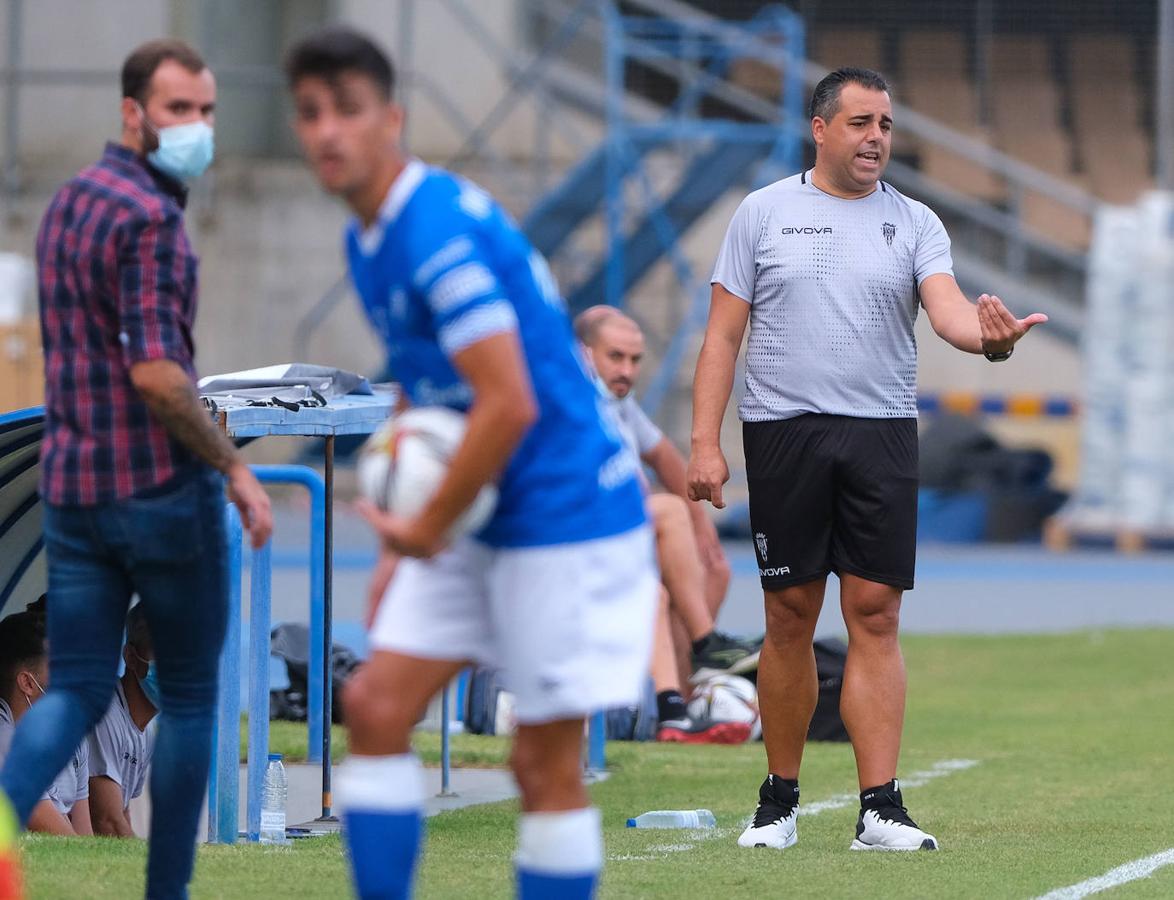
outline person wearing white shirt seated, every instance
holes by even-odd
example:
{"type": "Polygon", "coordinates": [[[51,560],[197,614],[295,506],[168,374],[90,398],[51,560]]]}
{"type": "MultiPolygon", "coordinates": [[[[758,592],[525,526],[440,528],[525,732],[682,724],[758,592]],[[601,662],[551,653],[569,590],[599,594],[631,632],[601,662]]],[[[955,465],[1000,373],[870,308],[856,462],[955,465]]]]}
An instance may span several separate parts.
{"type": "Polygon", "coordinates": [[[120,837],[135,837],[129,814],[129,803],[143,792],[154,747],[155,731],[148,726],[157,714],[159,702],[153,647],[142,607],[139,603],[130,610],[127,620],[127,640],[123,650],[125,671],[117,683],[115,695],[107,712],[87,738],[90,761],[89,784],[91,817],[95,834],[120,837]]]}
{"type": "Polygon", "coordinates": [[[602,393],[607,397],[621,437],[636,456],[653,470],[664,489],[655,491],[645,478],[647,512],[654,525],[663,588],[652,653],[652,671],[658,710],[657,740],[690,743],[743,743],[751,731],[747,724],[689,717],[683,685],[704,680],[720,673],[741,674],[757,668],[760,642],[739,639],[715,629],[714,617],[726,594],[731,571],[713,524],[697,504],[685,500],[685,461],[681,453],[641,409],[632,393],[644,356],[644,336],[637,322],[611,306],[592,306],[574,319],[575,331],[602,393]]]}
{"type": "MultiPolygon", "coordinates": [[[[7,756],[17,722],[44,694],[49,682],[45,620],[42,598],[23,612],[13,614],[0,621],[0,763],[7,756]]],[[[88,752],[84,741],[34,808],[28,822],[28,830],[55,835],[92,835],[88,799],[88,752]]]]}

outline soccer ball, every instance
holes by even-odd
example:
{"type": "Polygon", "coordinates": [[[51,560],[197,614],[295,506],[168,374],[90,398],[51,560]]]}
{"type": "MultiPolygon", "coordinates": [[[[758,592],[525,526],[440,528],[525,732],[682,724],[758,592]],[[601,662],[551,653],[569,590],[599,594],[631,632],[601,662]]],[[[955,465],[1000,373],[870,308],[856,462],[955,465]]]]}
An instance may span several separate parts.
{"type": "MultiPolygon", "coordinates": [[[[382,510],[404,518],[412,518],[422,510],[435,493],[445,475],[452,456],[463,438],[466,428],[466,417],[458,411],[437,407],[413,407],[390,419],[366,441],[361,450],[357,466],[358,485],[363,496],[382,510]]],[[[454,538],[480,530],[489,520],[496,508],[498,493],[495,485],[487,484],[449,530],[448,538],[454,538]]]]}
{"type": "Polygon", "coordinates": [[[756,687],[747,679],[736,675],[718,674],[696,685],[692,699],[688,702],[688,711],[691,718],[706,718],[713,721],[748,722],[751,726],[750,740],[757,740],[761,735],[761,722],[756,687]]]}

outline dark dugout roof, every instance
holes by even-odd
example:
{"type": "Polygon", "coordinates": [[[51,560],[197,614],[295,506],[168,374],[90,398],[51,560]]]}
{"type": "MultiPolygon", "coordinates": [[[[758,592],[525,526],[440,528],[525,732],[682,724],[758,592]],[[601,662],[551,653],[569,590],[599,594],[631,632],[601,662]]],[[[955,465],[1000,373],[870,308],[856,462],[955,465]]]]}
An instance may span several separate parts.
{"type": "Polygon", "coordinates": [[[22,609],[47,590],[47,579],[42,536],[42,508],[38,494],[39,454],[44,422],[43,407],[0,414],[0,613],[22,609]]]}

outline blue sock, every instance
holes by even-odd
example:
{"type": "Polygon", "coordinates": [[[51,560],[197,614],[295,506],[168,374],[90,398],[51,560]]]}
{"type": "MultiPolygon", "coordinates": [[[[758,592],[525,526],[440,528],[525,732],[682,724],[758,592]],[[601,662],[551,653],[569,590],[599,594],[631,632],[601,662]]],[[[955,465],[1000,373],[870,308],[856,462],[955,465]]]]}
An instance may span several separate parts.
{"type": "Polygon", "coordinates": [[[600,813],[593,807],[565,812],[527,813],[520,817],[516,861],[519,900],[588,900],[593,896],[603,859],[600,813]]]}
{"type": "Polygon", "coordinates": [[[423,777],[418,760],[410,754],[391,756],[351,756],[341,765],[338,780],[338,797],[356,893],[363,900],[402,900],[411,896],[416,863],[423,834],[423,777]]]}

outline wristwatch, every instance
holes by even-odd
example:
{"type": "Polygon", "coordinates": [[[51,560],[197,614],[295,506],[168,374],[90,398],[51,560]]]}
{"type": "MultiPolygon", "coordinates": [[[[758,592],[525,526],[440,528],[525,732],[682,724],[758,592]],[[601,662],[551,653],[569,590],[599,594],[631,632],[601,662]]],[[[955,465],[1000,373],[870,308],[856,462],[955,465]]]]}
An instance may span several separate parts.
{"type": "Polygon", "coordinates": [[[983,351],[983,354],[988,361],[993,362],[1000,362],[1005,361],[1011,357],[1014,347],[1002,352],[995,352],[983,351]]]}

